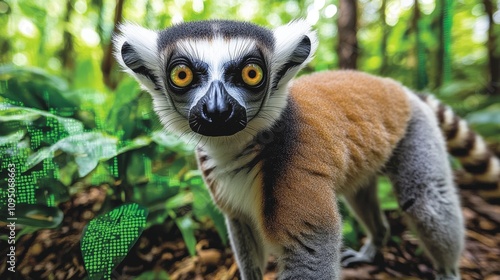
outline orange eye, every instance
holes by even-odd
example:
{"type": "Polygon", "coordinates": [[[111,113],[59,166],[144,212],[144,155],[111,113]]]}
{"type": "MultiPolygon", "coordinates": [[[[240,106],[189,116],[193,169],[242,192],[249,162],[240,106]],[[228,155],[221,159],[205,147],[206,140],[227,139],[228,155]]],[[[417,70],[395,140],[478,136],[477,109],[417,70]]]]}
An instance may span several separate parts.
{"type": "Polygon", "coordinates": [[[193,74],[192,70],[186,65],[182,64],[181,65],[175,66],[172,70],[170,74],[170,78],[173,84],[179,87],[185,87],[189,85],[192,81],[193,79],[193,74]]]}
{"type": "Polygon", "coordinates": [[[263,71],[262,69],[259,65],[251,63],[245,66],[242,71],[242,78],[245,83],[250,86],[255,86],[257,85],[262,81],[263,77],[263,71]]]}

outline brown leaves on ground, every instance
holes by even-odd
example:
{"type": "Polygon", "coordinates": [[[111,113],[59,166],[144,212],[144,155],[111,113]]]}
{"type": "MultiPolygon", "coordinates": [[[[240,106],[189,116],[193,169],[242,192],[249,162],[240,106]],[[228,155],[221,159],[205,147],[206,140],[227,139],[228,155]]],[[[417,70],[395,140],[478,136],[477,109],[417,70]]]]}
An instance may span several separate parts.
{"type": "MultiPolygon", "coordinates": [[[[105,191],[101,188],[93,188],[76,195],[69,201],[60,205],[66,216],[62,224],[58,229],[42,230],[22,236],[16,243],[17,271],[15,275],[6,271],[7,266],[5,259],[7,248],[5,240],[0,240],[0,279],[83,279],[85,274],[80,248],[80,239],[84,226],[94,217],[101,207],[105,196],[105,191]]],[[[115,270],[112,279],[131,279],[146,271],[167,272],[172,280],[191,279],[239,279],[238,269],[230,249],[223,245],[215,231],[205,230],[197,232],[196,256],[190,257],[179,231],[174,228],[167,229],[166,225],[155,225],[145,230],[126,258],[115,270]]],[[[462,191],[463,211],[467,226],[466,237],[466,248],[459,263],[463,280],[476,279],[500,280],[500,206],[489,204],[471,191],[462,191]]],[[[344,279],[432,279],[433,272],[430,263],[419,248],[417,240],[406,228],[398,212],[387,212],[393,238],[384,250],[384,266],[364,265],[343,270],[344,279]]],[[[264,279],[276,279],[276,264],[272,256],[264,279]]],[[[0,224],[0,233],[7,233],[7,227],[0,224]]]]}

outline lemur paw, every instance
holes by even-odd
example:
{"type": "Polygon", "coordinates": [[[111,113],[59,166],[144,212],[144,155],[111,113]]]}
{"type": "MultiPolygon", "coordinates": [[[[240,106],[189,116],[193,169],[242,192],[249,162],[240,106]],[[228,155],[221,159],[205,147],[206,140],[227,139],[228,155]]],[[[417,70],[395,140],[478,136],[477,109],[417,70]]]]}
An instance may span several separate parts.
{"type": "Polygon", "coordinates": [[[349,248],[342,252],[341,257],[341,263],[343,267],[350,267],[361,264],[379,264],[383,263],[383,257],[382,253],[378,249],[378,248],[371,243],[367,243],[362,246],[359,252],[349,248]]]}

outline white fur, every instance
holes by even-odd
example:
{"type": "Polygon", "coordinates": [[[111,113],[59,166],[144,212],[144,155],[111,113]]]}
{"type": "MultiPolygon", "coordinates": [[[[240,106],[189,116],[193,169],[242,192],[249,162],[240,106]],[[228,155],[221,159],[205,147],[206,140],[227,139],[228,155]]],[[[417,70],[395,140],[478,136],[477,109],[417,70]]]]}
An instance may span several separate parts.
{"type": "Polygon", "coordinates": [[[133,23],[126,23],[119,26],[120,34],[115,35],[113,39],[114,43],[114,54],[117,61],[127,73],[136,78],[141,85],[152,94],[161,94],[161,92],[157,91],[153,82],[142,75],[137,74],[125,65],[121,54],[121,50],[124,43],[127,42],[134,48],[147,68],[151,70],[157,77],[162,77],[161,61],[163,60],[158,52],[157,45],[158,32],[147,29],[133,23]]]}
{"type": "Polygon", "coordinates": [[[433,96],[431,95],[426,95],[426,103],[431,107],[434,112],[437,112],[439,107],[440,102],[433,96]]]}
{"type": "Polygon", "coordinates": [[[278,85],[278,88],[287,83],[295,76],[300,69],[311,61],[318,46],[317,34],[312,30],[310,25],[304,20],[296,20],[298,21],[293,21],[286,25],[281,26],[275,29],[273,32],[275,39],[275,51],[272,62],[274,71],[277,72],[279,67],[285,64],[297,46],[302,40],[304,36],[310,37],[311,45],[311,50],[308,57],[301,65],[290,71],[283,77],[278,85]]]}
{"type": "Polygon", "coordinates": [[[500,179],[500,163],[499,159],[494,157],[490,157],[489,162],[488,169],[486,173],[474,176],[475,179],[481,182],[498,182],[500,179]]]}
{"type": "Polygon", "coordinates": [[[199,155],[209,155],[211,158],[200,164],[203,169],[214,169],[206,179],[207,185],[212,181],[215,183],[215,194],[211,193],[213,200],[223,204],[222,207],[229,206],[236,214],[243,215],[255,222],[259,214],[253,206],[258,198],[260,182],[256,180],[257,175],[260,171],[260,167],[256,166],[250,170],[243,169],[237,173],[233,172],[246,164],[257,155],[253,152],[235,161],[233,153],[229,152],[223,155],[230,157],[226,158],[221,154],[207,153],[204,151],[199,151],[199,155]],[[250,181],[249,178],[255,178],[250,181]]]}
{"type": "Polygon", "coordinates": [[[283,76],[278,84],[276,91],[271,95],[265,101],[258,116],[251,121],[248,125],[252,130],[261,131],[270,128],[280,116],[287,103],[289,81],[307,64],[313,59],[318,43],[316,33],[312,30],[310,25],[304,20],[297,20],[276,28],[273,32],[275,39],[275,52],[272,59],[271,65],[274,74],[271,79],[271,84],[276,78],[276,74],[279,70],[287,61],[304,36],[308,36],[311,42],[311,49],[308,58],[300,65],[290,70],[283,76]]]}
{"type": "Polygon", "coordinates": [[[458,130],[457,134],[453,139],[449,139],[448,141],[448,145],[451,147],[456,147],[461,145],[465,140],[466,139],[469,132],[469,129],[466,121],[461,119],[458,124],[458,130]]]}
{"type": "Polygon", "coordinates": [[[467,163],[474,164],[476,163],[478,159],[482,159],[488,151],[488,146],[487,148],[486,144],[482,138],[478,135],[476,135],[475,138],[474,145],[468,156],[461,158],[461,162],[463,163],[467,163]]]}
{"type": "Polygon", "coordinates": [[[444,113],[444,118],[443,125],[442,125],[445,130],[448,130],[452,124],[453,122],[454,113],[453,112],[450,107],[446,107],[444,113]]]}

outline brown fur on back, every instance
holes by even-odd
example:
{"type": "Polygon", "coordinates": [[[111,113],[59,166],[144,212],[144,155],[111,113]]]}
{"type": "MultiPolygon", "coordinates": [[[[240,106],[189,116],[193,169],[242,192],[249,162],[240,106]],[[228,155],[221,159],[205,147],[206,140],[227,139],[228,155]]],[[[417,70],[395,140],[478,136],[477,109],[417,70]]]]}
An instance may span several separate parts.
{"type": "Polygon", "coordinates": [[[335,193],[348,191],[358,187],[366,180],[384,166],[398,142],[404,135],[411,113],[407,95],[401,85],[393,81],[354,71],[328,71],[302,77],[293,82],[290,88],[290,102],[294,102],[298,112],[297,123],[293,124],[298,127],[298,139],[287,167],[282,174],[277,174],[276,184],[273,188],[275,211],[272,216],[265,217],[265,227],[268,238],[278,241],[290,240],[304,229],[304,224],[310,224],[311,230],[326,227],[338,219],[335,198],[335,193]]]}

